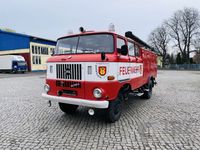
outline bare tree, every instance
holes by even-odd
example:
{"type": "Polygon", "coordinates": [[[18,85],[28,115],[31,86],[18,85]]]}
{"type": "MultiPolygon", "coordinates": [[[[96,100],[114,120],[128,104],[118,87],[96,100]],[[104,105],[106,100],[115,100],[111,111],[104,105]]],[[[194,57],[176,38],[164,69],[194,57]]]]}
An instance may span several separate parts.
{"type": "Polygon", "coordinates": [[[149,38],[148,40],[150,45],[155,49],[162,58],[162,67],[165,67],[167,57],[167,53],[169,40],[168,34],[165,26],[163,25],[159,27],[154,30],[150,33],[149,38]]]}
{"type": "Polygon", "coordinates": [[[192,43],[193,43],[193,45],[195,49],[194,52],[195,50],[195,52],[200,54],[200,33],[198,33],[192,43]]]}
{"type": "Polygon", "coordinates": [[[198,10],[197,10],[193,8],[185,8],[182,10],[180,10],[174,13],[174,14],[167,22],[166,20],[166,24],[169,30],[169,34],[170,36],[173,40],[175,44],[175,45],[180,51],[184,62],[189,63],[190,54],[192,42],[192,41],[197,33],[198,34],[200,26],[200,16],[198,10]]]}
{"type": "Polygon", "coordinates": [[[200,64],[200,32],[196,37],[194,41],[193,40],[193,44],[195,48],[195,51],[194,49],[195,52],[195,56],[194,54],[193,60],[195,63],[200,64]]]}

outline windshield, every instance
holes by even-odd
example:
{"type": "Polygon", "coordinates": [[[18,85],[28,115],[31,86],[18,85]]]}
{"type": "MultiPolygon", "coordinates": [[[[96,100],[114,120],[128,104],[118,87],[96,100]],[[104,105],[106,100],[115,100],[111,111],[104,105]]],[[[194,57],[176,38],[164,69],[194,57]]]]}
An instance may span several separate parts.
{"type": "Polygon", "coordinates": [[[113,46],[113,36],[110,34],[95,34],[91,35],[86,35],[71,37],[66,38],[58,40],[57,45],[55,50],[55,54],[59,55],[60,54],[70,54],[95,53],[99,53],[103,52],[108,53],[112,53],[114,49],[113,46]]]}
{"type": "Polygon", "coordinates": [[[17,62],[18,64],[18,66],[25,66],[26,64],[26,62],[20,61],[22,62],[17,62]]]}

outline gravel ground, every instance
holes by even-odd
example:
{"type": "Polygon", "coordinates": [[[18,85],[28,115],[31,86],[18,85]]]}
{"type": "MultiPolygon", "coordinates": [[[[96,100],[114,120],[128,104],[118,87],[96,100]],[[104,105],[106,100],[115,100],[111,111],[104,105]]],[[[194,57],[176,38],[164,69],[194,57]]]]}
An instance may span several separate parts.
{"type": "Polygon", "coordinates": [[[87,112],[87,108],[80,107],[75,115],[67,115],[63,113],[55,102],[50,109],[45,101],[41,97],[45,77],[45,73],[30,73],[22,75],[4,74],[0,74],[0,149],[59,149],[79,149],[83,150],[88,149],[156,149],[200,149],[200,72],[190,71],[159,71],[157,80],[158,84],[154,89],[152,98],[149,100],[142,100],[131,95],[129,96],[129,100],[125,102],[121,118],[118,122],[111,124],[104,121],[104,116],[102,112],[98,111],[95,116],[89,116],[87,112]]]}

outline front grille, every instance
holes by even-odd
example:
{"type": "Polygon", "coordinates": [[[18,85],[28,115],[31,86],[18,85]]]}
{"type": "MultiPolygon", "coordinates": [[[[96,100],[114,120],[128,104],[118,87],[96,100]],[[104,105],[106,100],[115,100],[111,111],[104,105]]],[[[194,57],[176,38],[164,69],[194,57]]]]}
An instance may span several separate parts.
{"type": "Polygon", "coordinates": [[[66,79],[77,80],[81,80],[82,78],[82,73],[81,64],[56,64],[56,68],[57,76],[58,79],[66,79]]]}

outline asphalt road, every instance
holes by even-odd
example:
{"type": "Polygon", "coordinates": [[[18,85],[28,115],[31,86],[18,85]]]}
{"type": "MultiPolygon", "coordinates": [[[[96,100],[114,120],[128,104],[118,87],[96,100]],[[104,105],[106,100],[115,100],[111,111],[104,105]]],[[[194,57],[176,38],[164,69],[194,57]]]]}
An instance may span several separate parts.
{"type": "Polygon", "coordinates": [[[200,149],[200,72],[188,71],[159,71],[158,78],[158,84],[153,90],[153,97],[149,100],[142,100],[136,97],[130,95],[129,100],[125,102],[122,115],[120,120],[114,124],[110,124],[104,121],[104,116],[102,112],[97,112],[95,116],[89,116],[86,108],[82,107],[78,109],[77,113],[73,115],[67,115],[60,111],[58,106],[55,102],[50,109],[41,97],[45,77],[45,73],[30,73],[21,75],[19,74],[0,74],[0,149],[75,149],[79,149],[83,150],[88,149],[156,149],[200,149]]]}

